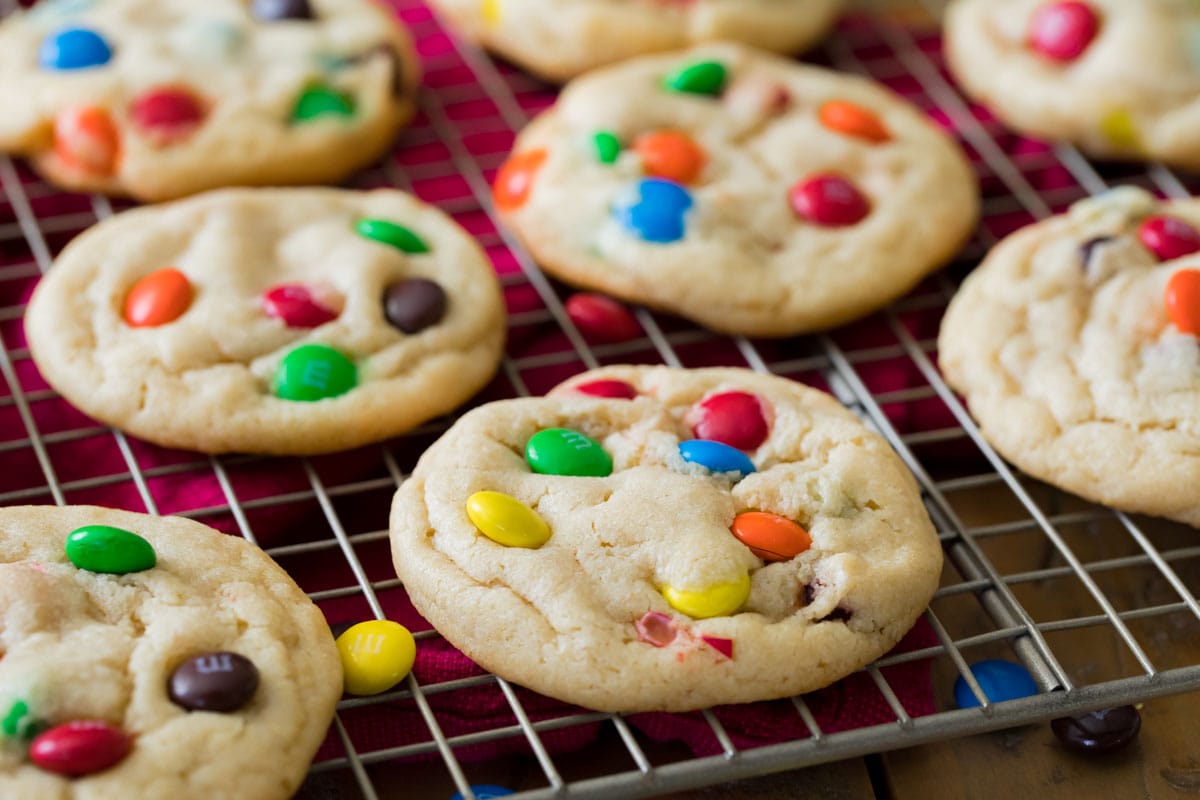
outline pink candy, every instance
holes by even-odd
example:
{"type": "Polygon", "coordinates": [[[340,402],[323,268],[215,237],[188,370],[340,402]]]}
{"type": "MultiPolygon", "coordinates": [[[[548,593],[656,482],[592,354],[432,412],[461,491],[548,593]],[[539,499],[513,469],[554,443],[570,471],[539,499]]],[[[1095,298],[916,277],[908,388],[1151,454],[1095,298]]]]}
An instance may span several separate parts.
{"type": "Polygon", "coordinates": [[[726,392],[707,397],[689,411],[687,418],[696,438],[720,442],[740,450],[747,451],[756,449],[769,436],[769,426],[760,399],[754,395],[743,392],[726,392]]]}
{"type": "Polygon", "coordinates": [[[206,112],[200,102],[189,92],[183,89],[167,86],[149,90],[134,100],[130,112],[133,122],[142,133],[163,143],[173,142],[187,137],[203,122],[206,112]]]}
{"type": "Polygon", "coordinates": [[[866,217],[870,210],[870,204],[863,194],[847,179],[832,174],[821,174],[800,181],[790,189],[789,198],[793,210],[800,217],[824,227],[838,227],[854,225],[866,217]]]}
{"type": "Polygon", "coordinates": [[[577,293],[568,298],[565,305],[566,312],[576,326],[587,338],[605,342],[618,342],[632,340],[641,336],[642,329],[631,313],[621,304],[604,295],[587,293],[577,293]]]}
{"type": "Polygon", "coordinates": [[[580,393],[599,397],[619,399],[633,399],[637,397],[638,393],[635,387],[623,381],[607,379],[601,379],[577,385],[573,388],[580,393]]]}
{"type": "Polygon", "coordinates": [[[1075,0],[1065,0],[1061,2],[1050,2],[1038,8],[1031,18],[1028,34],[1030,48],[1052,60],[1064,62],[1076,59],[1086,50],[1096,36],[1099,26],[1097,14],[1089,4],[1075,0]]]}
{"type": "Polygon", "coordinates": [[[1138,234],[1140,240],[1161,262],[1185,256],[1200,250],[1200,231],[1188,223],[1178,218],[1166,216],[1154,216],[1144,220],[1139,227],[1138,234]]]}
{"type": "Polygon", "coordinates": [[[269,289],[262,297],[262,309],[267,315],[282,320],[289,328],[311,328],[319,326],[337,318],[339,314],[332,306],[331,291],[323,291],[301,284],[284,284],[269,289]]]}
{"type": "Polygon", "coordinates": [[[678,629],[671,617],[660,612],[648,611],[635,623],[639,640],[657,647],[664,647],[674,641],[678,634],[678,629]]]}
{"type": "Polygon", "coordinates": [[[125,732],[103,721],[76,721],[57,726],[38,735],[30,745],[29,760],[42,769],[66,776],[79,776],[99,772],[117,764],[126,757],[132,746],[132,740],[125,732]]]}

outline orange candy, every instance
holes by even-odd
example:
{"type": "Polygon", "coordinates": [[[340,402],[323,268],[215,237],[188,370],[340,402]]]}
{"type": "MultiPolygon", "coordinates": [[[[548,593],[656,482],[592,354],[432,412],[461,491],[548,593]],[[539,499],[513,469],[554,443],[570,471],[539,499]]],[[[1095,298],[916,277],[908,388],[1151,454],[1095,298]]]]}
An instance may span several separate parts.
{"type": "Polygon", "coordinates": [[[876,114],[872,110],[846,100],[831,100],[822,105],[818,113],[819,120],[826,128],[846,135],[863,139],[875,143],[883,143],[891,140],[891,134],[876,114]]]}
{"type": "Polygon", "coordinates": [[[498,209],[502,211],[514,211],[525,203],[532,188],[535,177],[549,154],[543,147],[512,155],[501,167],[496,177],[493,187],[493,198],[498,209]]]}
{"type": "Polygon", "coordinates": [[[120,140],[118,132],[108,112],[100,106],[66,108],[58,114],[54,123],[54,152],[67,166],[98,175],[110,175],[114,172],[120,152],[120,140]]]}
{"type": "Polygon", "coordinates": [[[1166,285],[1165,302],[1169,317],[1181,332],[1194,335],[1200,335],[1200,270],[1192,269],[1182,269],[1173,274],[1166,285]]]}
{"type": "Polygon", "coordinates": [[[633,148],[641,158],[644,170],[648,176],[664,178],[683,184],[690,183],[698,177],[706,162],[706,155],[702,148],[685,133],[671,130],[663,130],[642,134],[636,138],[633,148]]]}
{"type": "Polygon", "coordinates": [[[766,512],[750,511],[736,515],[730,531],[756,555],[766,561],[786,561],[808,549],[812,543],[810,535],[800,526],[787,518],[766,512]]]}
{"type": "Polygon", "coordinates": [[[154,327],[168,323],[176,319],[186,311],[192,301],[192,287],[187,277],[176,268],[164,268],[148,274],[135,284],[126,298],[124,309],[124,319],[131,327],[154,327]]]}

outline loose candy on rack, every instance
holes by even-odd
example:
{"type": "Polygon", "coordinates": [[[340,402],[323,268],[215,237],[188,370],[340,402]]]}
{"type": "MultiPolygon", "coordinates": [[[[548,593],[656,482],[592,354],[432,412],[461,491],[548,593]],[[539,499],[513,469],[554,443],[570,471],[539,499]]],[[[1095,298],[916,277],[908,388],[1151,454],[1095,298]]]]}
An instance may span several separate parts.
{"type": "Polygon", "coordinates": [[[537,174],[548,157],[548,151],[543,148],[537,148],[512,155],[499,169],[493,185],[493,200],[498,209],[505,212],[514,211],[524,205],[530,195],[537,174]]]}
{"type": "MultiPolygon", "coordinates": [[[[476,800],[492,800],[495,798],[511,796],[514,792],[502,786],[491,784],[470,785],[471,792],[475,795],[476,800]]],[[[461,792],[457,792],[451,796],[450,800],[466,800],[466,798],[461,792]]]]}
{"type": "Polygon", "coordinates": [[[289,328],[314,328],[338,318],[340,312],[335,306],[340,298],[331,290],[321,287],[299,283],[278,285],[266,291],[261,298],[262,309],[266,315],[281,321],[289,328]]]}
{"type": "Polygon", "coordinates": [[[1099,29],[1099,19],[1095,11],[1088,3],[1075,0],[1063,0],[1042,4],[1031,17],[1028,32],[1029,45],[1035,51],[1049,59],[1061,62],[1073,61],[1083,54],[1094,39],[1099,29]]]}
{"type": "Polygon", "coordinates": [[[766,440],[770,432],[762,402],[757,396],[745,392],[731,391],[712,395],[704,399],[689,411],[687,419],[696,438],[719,442],[744,451],[755,450],[766,440]]]}
{"type": "Polygon", "coordinates": [[[1169,216],[1152,216],[1143,220],[1138,229],[1139,240],[1161,261],[1173,260],[1200,251],[1200,230],[1184,220],[1169,216]]]}
{"type": "Polygon", "coordinates": [[[152,569],[157,563],[156,554],[152,545],[142,537],[123,529],[105,525],[90,525],[78,528],[68,535],[65,545],[66,556],[75,567],[93,572],[111,574],[126,574],[152,569]]]}
{"type": "Polygon", "coordinates": [[[428,244],[418,235],[410,229],[402,225],[386,220],[374,218],[363,218],[356,223],[356,232],[361,236],[393,247],[402,252],[410,254],[420,254],[430,252],[428,244]]]}
{"type": "Polygon", "coordinates": [[[355,106],[352,98],[328,86],[315,85],[303,90],[294,107],[291,118],[293,122],[306,122],[324,116],[351,117],[355,114],[355,106]]]}
{"type": "Polygon", "coordinates": [[[525,447],[526,459],[534,473],[565,476],[608,477],[613,471],[613,462],[611,457],[596,440],[580,432],[562,428],[548,428],[540,431],[530,438],[525,447]]]}
{"type": "Polygon", "coordinates": [[[440,322],[445,313],[448,301],[446,293],[435,281],[423,278],[411,278],[390,284],[385,290],[383,302],[386,320],[392,325],[407,334],[414,334],[433,326],[440,322]]]}
{"type": "Polygon", "coordinates": [[[111,175],[115,169],[120,156],[120,135],[108,111],[100,106],[66,107],[55,116],[53,128],[53,152],[63,163],[75,169],[97,175],[111,175]]]}
{"type": "Polygon", "coordinates": [[[847,100],[831,100],[824,103],[818,111],[818,117],[824,128],[852,137],[862,139],[871,143],[878,144],[889,142],[892,136],[879,117],[873,110],[847,100]]]}
{"type": "MultiPolygon", "coordinates": [[[[1039,689],[1030,674],[1024,667],[1012,662],[1001,660],[984,660],[971,665],[971,671],[989,702],[994,703],[1035,695],[1039,689]]],[[[981,705],[964,678],[960,676],[956,680],[954,686],[954,697],[959,708],[977,707],[981,705]]]]}
{"type": "Polygon", "coordinates": [[[312,20],[314,15],[308,0],[253,0],[251,8],[252,16],[261,21],[312,20]]]}
{"type": "Polygon", "coordinates": [[[551,533],[549,526],[537,512],[521,501],[509,495],[494,491],[478,491],[467,499],[466,510],[472,523],[488,538],[503,546],[536,549],[549,541],[551,533]]]}
{"type": "Polygon", "coordinates": [[[1093,711],[1075,716],[1057,718],[1051,721],[1051,729],[1062,744],[1069,749],[1089,755],[1101,755],[1117,751],[1129,745],[1137,736],[1141,727],[1141,718],[1137,709],[1130,704],[1118,707],[1093,711]]]}
{"type": "Polygon", "coordinates": [[[74,721],[47,730],[38,735],[30,745],[29,758],[35,765],[44,770],[67,776],[82,776],[96,773],[112,767],[124,759],[132,749],[132,738],[121,729],[102,721],[74,721]]]}
{"type": "Polygon", "coordinates": [[[634,141],[633,149],[641,159],[643,170],[649,176],[663,178],[683,184],[691,183],[699,177],[707,160],[704,150],[685,132],[673,130],[660,130],[640,134],[634,141]]]}
{"type": "Polygon", "coordinates": [[[148,274],[136,282],[126,297],[123,313],[126,323],[133,327],[158,327],[178,319],[189,307],[193,298],[193,287],[185,274],[175,268],[163,268],[148,274]]]}
{"type": "Polygon", "coordinates": [[[282,360],[275,375],[274,392],[279,398],[292,401],[311,402],[342,395],[357,386],[357,369],[351,360],[334,348],[318,344],[306,344],[292,350],[282,360]]]}
{"type": "Polygon", "coordinates": [[[112,47],[100,33],[86,28],[66,28],[51,34],[42,41],[38,55],[39,65],[45,69],[61,71],[84,69],[102,66],[108,63],[113,57],[112,47]]]}
{"type": "Polygon", "coordinates": [[[336,644],[342,661],[346,693],[357,695],[375,695],[392,688],[409,674],[415,661],[416,647],[414,637],[403,625],[389,620],[372,620],[354,625],[337,637],[336,644]]]}
{"type": "Polygon", "coordinates": [[[599,379],[574,386],[574,391],[596,397],[631,400],[639,396],[636,388],[627,382],[608,379],[599,379]]]}
{"type": "Polygon", "coordinates": [[[693,618],[700,619],[730,615],[737,611],[748,599],[751,588],[751,582],[748,574],[744,574],[734,582],[718,584],[699,590],[679,589],[666,584],[660,591],[672,608],[693,618]]]}
{"type": "Polygon", "coordinates": [[[182,87],[162,86],[148,90],[136,97],[130,107],[130,117],[135,127],[145,136],[162,145],[180,141],[191,135],[204,121],[206,114],[205,106],[193,93],[182,87]]]}
{"type": "Polygon", "coordinates": [[[672,181],[659,178],[647,178],[640,181],[623,197],[618,200],[613,212],[618,221],[630,232],[648,242],[666,244],[681,240],[686,234],[685,216],[693,204],[693,200],[686,188],[672,181]]]}
{"type": "Polygon", "coordinates": [[[842,227],[857,224],[870,213],[870,203],[855,185],[843,177],[832,174],[821,174],[798,181],[789,192],[789,199],[793,210],[799,217],[824,227],[842,227]]]}
{"type": "Polygon", "coordinates": [[[1167,282],[1165,293],[1165,303],[1168,315],[1177,328],[1183,333],[1200,336],[1200,270],[1192,269],[1181,269],[1174,273],[1167,282]]]}
{"type": "Polygon", "coordinates": [[[259,685],[259,672],[251,660],[239,654],[230,652],[214,652],[196,656],[185,661],[175,668],[168,681],[168,695],[174,703],[189,710],[221,712],[233,712],[243,707],[252,699],[259,685]]]}
{"type": "Polygon", "coordinates": [[[727,70],[723,63],[715,61],[696,61],[679,66],[664,78],[664,87],[672,92],[719,96],[724,87],[727,79],[727,70]]]}
{"type": "Polygon", "coordinates": [[[675,640],[680,632],[679,627],[669,615],[655,611],[647,611],[635,624],[639,641],[661,648],[667,646],[675,640]]]}
{"type": "Polygon", "coordinates": [[[756,511],[749,511],[737,515],[731,526],[731,533],[757,556],[766,561],[786,561],[807,550],[812,544],[811,536],[799,525],[790,519],[771,513],[756,511]]]}
{"type": "Polygon", "coordinates": [[[622,342],[639,338],[642,334],[641,326],[625,306],[604,295],[592,293],[576,293],[566,300],[565,309],[569,317],[576,326],[587,338],[605,342],[622,342]]]}
{"type": "Polygon", "coordinates": [[[680,442],[678,447],[680,455],[686,462],[693,463],[706,468],[710,473],[719,474],[737,473],[739,479],[756,471],[753,462],[741,451],[723,443],[700,439],[693,439],[680,442]]]}
{"type": "Polygon", "coordinates": [[[597,159],[600,163],[607,164],[615,163],[621,151],[621,143],[615,134],[609,131],[599,131],[592,135],[592,146],[597,159]]]}

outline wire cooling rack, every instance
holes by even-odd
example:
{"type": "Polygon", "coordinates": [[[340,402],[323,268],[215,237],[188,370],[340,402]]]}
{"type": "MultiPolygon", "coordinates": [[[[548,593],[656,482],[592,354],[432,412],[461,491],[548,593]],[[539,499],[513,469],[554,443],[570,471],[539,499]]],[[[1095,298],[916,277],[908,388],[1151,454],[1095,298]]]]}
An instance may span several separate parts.
{"type": "MultiPolygon", "coordinates": [[[[640,308],[641,338],[616,344],[590,344],[563,312],[569,289],[545,277],[522,249],[495,226],[488,184],[523,123],[554,100],[552,90],[451,37],[417,0],[397,0],[394,4],[418,41],[426,72],[418,117],[385,163],[354,180],[358,187],[399,185],[449,212],[484,244],[503,282],[509,309],[509,346],[499,375],[476,401],[542,392],[567,375],[602,364],[628,362],[688,366],[737,365],[787,376],[828,390],[884,435],[917,476],[948,556],[943,583],[926,617],[937,644],[888,656],[863,671],[895,719],[851,730],[823,731],[806,697],[787,701],[807,736],[741,749],[714,712],[696,715],[711,734],[713,755],[698,756],[649,741],[626,717],[567,708],[531,710],[531,694],[483,672],[424,685],[412,676],[396,690],[378,697],[345,699],[300,795],[306,798],[403,795],[444,797],[504,773],[515,757],[523,765],[520,797],[633,797],[661,793],[979,732],[1200,688],[1200,665],[1164,655],[1150,644],[1200,634],[1200,547],[1192,530],[1095,507],[1023,477],[996,455],[937,372],[934,349],[938,321],[957,283],[993,243],[1010,231],[1114,185],[1139,185],[1168,196],[1187,196],[1199,181],[1158,166],[1097,166],[1069,147],[1050,147],[1014,136],[961,96],[943,71],[938,33],[898,21],[882,2],[860,4],[811,60],[882,81],[955,133],[973,160],[984,194],[984,221],[957,261],[888,310],[824,335],[772,342],[722,337],[640,308]],[[939,707],[949,708],[947,682],[962,674],[983,704],[980,708],[911,714],[886,675],[889,667],[931,661],[939,707]],[[986,702],[966,665],[986,657],[1017,658],[1030,669],[1042,693],[997,705],[986,702]],[[503,712],[483,728],[459,733],[450,720],[460,698],[496,693],[503,712]],[[589,748],[585,757],[560,752],[574,733],[589,748]]],[[[418,456],[453,420],[444,418],[387,444],[321,458],[208,457],[156,448],[106,428],[72,411],[39,377],[25,346],[21,316],[34,283],[68,239],[115,210],[106,198],[63,194],[40,180],[21,163],[0,159],[0,504],[87,502],[192,517],[263,545],[323,609],[331,622],[410,614],[388,555],[386,524],[390,497],[418,456]]],[[[434,647],[441,639],[423,629],[417,646],[434,647]]],[[[14,0],[0,0],[0,15],[15,8],[14,0]]]]}

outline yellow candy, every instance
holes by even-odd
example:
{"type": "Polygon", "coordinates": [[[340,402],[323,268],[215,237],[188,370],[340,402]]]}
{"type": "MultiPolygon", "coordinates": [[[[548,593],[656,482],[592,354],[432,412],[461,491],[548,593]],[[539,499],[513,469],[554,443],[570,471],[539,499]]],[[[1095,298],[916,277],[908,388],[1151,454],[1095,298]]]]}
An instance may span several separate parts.
{"type": "Polygon", "coordinates": [[[356,624],[345,631],[336,641],[343,665],[345,692],[356,695],[372,695],[387,691],[408,675],[414,663],[416,650],[413,636],[404,626],[388,620],[374,620],[356,624]]]}
{"type": "Polygon", "coordinates": [[[694,591],[677,589],[668,585],[661,589],[663,595],[672,608],[693,618],[701,619],[732,614],[745,603],[750,593],[751,585],[749,574],[744,574],[737,582],[718,584],[703,590],[694,591]]]}
{"type": "Polygon", "coordinates": [[[1113,144],[1119,147],[1135,150],[1139,148],[1140,140],[1135,121],[1131,113],[1125,109],[1115,109],[1104,116],[1101,121],[1100,128],[1103,135],[1113,144]]]}
{"type": "Polygon", "coordinates": [[[482,15],[486,24],[491,25],[496,25],[500,19],[500,0],[482,0],[482,15]]]}
{"type": "Polygon", "coordinates": [[[548,540],[551,532],[547,523],[529,506],[509,495],[493,491],[479,491],[468,498],[466,511],[470,519],[483,534],[499,544],[511,547],[538,548],[548,540]]]}

